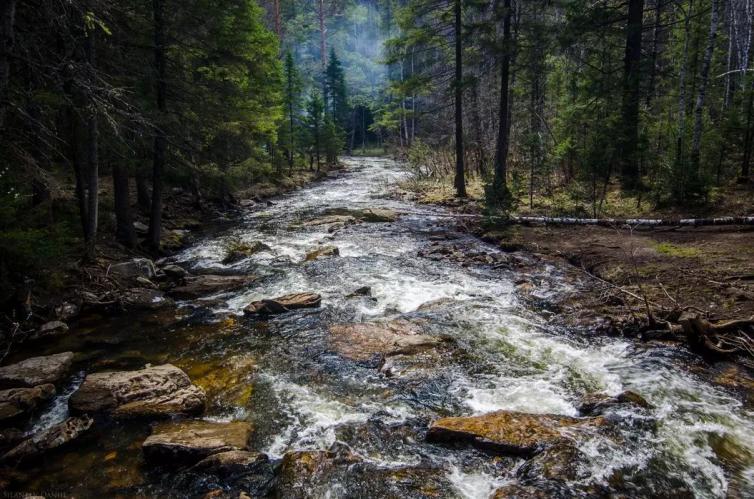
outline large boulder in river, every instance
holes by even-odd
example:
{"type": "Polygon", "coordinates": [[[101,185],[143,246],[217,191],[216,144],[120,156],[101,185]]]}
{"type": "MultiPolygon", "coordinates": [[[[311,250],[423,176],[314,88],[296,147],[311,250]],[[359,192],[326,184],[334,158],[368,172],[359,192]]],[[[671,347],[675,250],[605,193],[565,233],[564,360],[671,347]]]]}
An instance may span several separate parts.
{"type": "Polygon", "coordinates": [[[227,265],[232,264],[249,257],[261,251],[271,251],[270,247],[260,241],[254,241],[249,243],[238,240],[240,241],[232,241],[226,249],[226,253],[221,263],[227,265]]]}
{"type": "Polygon", "coordinates": [[[75,439],[90,428],[92,424],[92,419],[87,417],[72,417],[23,441],[15,447],[0,457],[0,461],[5,462],[20,462],[29,461],[48,451],[58,448],[66,444],[75,439]]]}
{"type": "Polygon", "coordinates": [[[401,354],[414,354],[441,345],[445,341],[441,338],[421,334],[408,323],[400,322],[392,322],[387,324],[371,323],[360,323],[336,324],[329,327],[328,343],[329,349],[350,360],[361,362],[401,354]]]}
{"type": "Polygon", "coordinates": [[[47,356],[33,357],[17,363],[0,367],[0,387],[32,387],[49,383],[56,384],[64,378],[69,372],[74,356],[73,352],[66,352],[47,356]]]}
{"type": "Polygon", "coordinates": [[[226,494],[221,496],[230,498],[269,497],[275,483],[276,475],[276,464],[270,461],[266,455],[261,453],[242,450],[231,450],[210,455],[184,471],[180,479],[181,490],[204,491],[217,491],[218,484],[226,494]]]}
{"type": "Polygon", "coordinates": [[[453,443],[465,443],[487,450],[510,454],[531,456],[554,444],[569,442],[562,430],[568,430],[570,434],[577,430],[604,424],[604,418],[575,418],[561,415],[533,414],[502,410],[478,416],[442,418],[432,423],[427,434],[427,439],[432,442],[453,443]]]}
{"type": "Polygon", "coordinates": [[[311,251],[306,254],[305,261],[312,261],[316,260],[320,258],[339,256],[339,249],[335,246],[330,245],[326,245],[311,251]]]}
{"type": "Polygon", "coordinates": [[[211,455],[225,452],[246,450],[254,428],[250,423],[240,421],[224,423],[196,420],[191,421],[169,422],[157,425],[152,434],[143,443],[142,448],[145,458],[150,461],[162,464],[170,463],[183,464],[195,463],[211,455]]]}
{"type": "Polygon", "coordinates": [[[296,293],[285,295],[271,299],[265,299],[252,302],[243,309],[246,314],[252,314],[269,315],[283,313],[292,310],[306,308],[315,308],[320,306],[321,302],[320,294],[304,292],[306,293],[296,293]]]}
{"type": "Polygon", "coordinates": [[[198,276],[186,277],[182,285],[172,289],[170,293],[173,296],[180,299],[193,299],[202,297],[207,295],[233,291],[249,285],[256,280],[256,276],[234,276],[212,275],[208,274],[198,276]]]}
{"type": "Polygon", "coordinates": [[[4,390],[0,390],[0,424],[4,424],[29,414],[42,404],[52,398],[56,392],[54,384],[45,384],[31,388],[15,388],[4,390]]]}
{"type": "Polygon", "coordinates": [[[202,389],[192,384],[188,376],[180,369],[170,364],[166,364],[135,371],[118,371],[89,374],[79,388],[70,398],[69,406],[72,410],[80,412],[105,412],[120,418],[158,416],[191,415],[201,413],[205,408],[206,396],[202,389]]]}
{"type": "Polygon", "coordinates": [[[356,212],[356,217],[366,222],[395,222],[398,218],[398,214],[395,210],[382,208],[369,208],[356,212]]]}

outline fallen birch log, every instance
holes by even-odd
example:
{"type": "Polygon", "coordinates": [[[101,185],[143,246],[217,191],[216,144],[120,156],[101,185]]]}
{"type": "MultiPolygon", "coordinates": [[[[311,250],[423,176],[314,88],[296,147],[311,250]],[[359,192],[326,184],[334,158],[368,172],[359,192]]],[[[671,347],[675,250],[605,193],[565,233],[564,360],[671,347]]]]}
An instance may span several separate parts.
{"type": "Polygon", "coordinates": [[[399,212],[403,215],[408,215],[470,219],[481,219],[485,218],[492,219],[500,223],[517,224],[525,225],[530,224],[575,225],[592,225],[612,227],[619,226],[693,226],[754,225],[754,216],[744,216],[709,218],[669,219],[595,218],[550,217],[528,216],[493,216],[478,214],[421,212],[408,210],[399,212]]]}

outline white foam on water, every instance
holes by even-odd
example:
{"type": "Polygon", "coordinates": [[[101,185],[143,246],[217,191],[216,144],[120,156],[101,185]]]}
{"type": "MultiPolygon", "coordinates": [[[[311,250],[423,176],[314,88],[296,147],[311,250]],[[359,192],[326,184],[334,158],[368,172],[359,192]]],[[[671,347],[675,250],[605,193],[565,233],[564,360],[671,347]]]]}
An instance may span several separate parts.
{"type": "Polygon", "coordinates": [[[465,472],[457,465],[453,464],[447,476],[449,480],[457,492],[461,496],[467,499],[488,499],[495,490],[505,484],[506,480],[500,477],[496,477],[483,472],[465,472]]]}

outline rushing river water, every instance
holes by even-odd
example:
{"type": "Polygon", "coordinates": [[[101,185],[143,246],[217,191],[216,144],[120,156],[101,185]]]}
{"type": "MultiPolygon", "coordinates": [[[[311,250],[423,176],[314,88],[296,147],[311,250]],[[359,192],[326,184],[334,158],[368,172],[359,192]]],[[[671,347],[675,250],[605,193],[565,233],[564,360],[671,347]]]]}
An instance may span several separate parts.
{"type": "MultiPolygon", "coordinates": [[[[194,273],[255,274],[260,279],[246,290],[181,304],[181,309],[152,316],[88,320],[56,348],[83,352],[91,358],[80,369],[138,368],[146,363],[175,363],[208,391],[211,404],[203,417],[215,421],[247,420],[255,425],[254,448],[278,459],[291,450],[345,449],[359,460],[359,467],[343,462],[301,491],[278,490],[278,494],[320,497],[418,497],[431,496],[486,498],[499,486],[516,481],[523,459],[495,457],[470,448],[451,448],[428,443],[422,438],[429,422],[442,416],[479,414],[500,409],[575,416],[582,396],[597,392],[615,395],[627,389],[640,393],[653,407],[640,409],[623,406],[608,413],[613,431],[583,435],[576,444],[584,456],[577,479],[563,485],[558,495],[604,495],[613,491],[631,496],[754,497],[754,413],[734,397],[698,378],[682,367],[691,360],[678,349],[644,348],[616,338],[596,338],[587,331],[567,331],[549,324],[551,315],[516,293],[516,268],[421,258],[417,253],[433,242],[450,239],[466,248],[495,255],[496,248],[451,229],[442,209],[422,207],[387,197],[389,187],[407,174],[386,158],[346,159],[347,170],[336,177],[285,196],[263,209],[250,209],[235,228],[187,249],[172,259],[194,273]],[[325,337],[328,324],[386,319],[419,320],[430,333],[451,339],[454,349],[440,361],[418,357],[397,362],[388,376],[374,365],[349,361],[328,350],[325,337]],[[243,317],[242,308],[253,300],[308,290],[322,295],[322,308],[295,311],[265,320],[243,317]],[[378,207],[406,213],[393,223],[357,223],[334,230],[300,223],[338,210],[378,207]],[[221,263],[228,238],[266,243],[268,249],[231,265],[221,263]],[[306,253],[323,245],[336,245],[341,256],[304,262],[306,253]],[[349,296],[356,288],[370,286],[371,296],[349,296]]],[[[68,491],[79,497],[192,495],[203,491],[176,484],[171,473],[147,468],[142,461],[140,443],[150,431],[147,422],[101,423],[90,435],[32,469],[26,481],[29,488],[68,491]]],[[[573,289],[554,266],[536,269],[543,284],[538,291],[541,303],[573,289]]],[[[65,398],[82,379],[81,371],[36,426],[41,428],[64,418],[66,410],[65,398]]]]}

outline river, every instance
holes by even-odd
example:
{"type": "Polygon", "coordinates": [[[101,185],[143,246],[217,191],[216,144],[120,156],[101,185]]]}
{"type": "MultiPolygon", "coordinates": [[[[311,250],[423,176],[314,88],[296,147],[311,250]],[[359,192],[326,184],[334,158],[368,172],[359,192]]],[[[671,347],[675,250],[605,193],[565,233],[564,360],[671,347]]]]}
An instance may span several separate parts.
{"type": "MultiPolygon", "coordinates": [[[[637,392],[651,404],[650,410],[622,406],[607,414],[613,430],[584,435],[575,443],[583,455],[578,478],[561,486],[561,496],[617,493],[633,496],[692,494],[697,497],[754,496],[754,413],[738,399],[684,369],[691,356],[676,348],[647,348],[622,339],[599,337],[553,325],[552,312],[518,296],[516,267],[501,265],[463,265],[450,259],[428,259],[417,254],[430,245],[449,242],[494,257],[497,249],[454,229],[443,208],[421,206],[388,196],[389,188],[408,174],[395,162],[380,158],[347,158],[344,173],[279,198],[264,208],[250,208],[235,227],[198,243],[170,259],[194,273],[255,274],[260,279],[243,291],[181,303],[178,311],[136,317],[94,318],[80,325],[71,339],[60,345],[91,356],[82,369],[143,366],[144,362],[177,364],[208,391],[211,403],[204,417],[216,421],[246,420],[255,424],[254,448],[277,460],[292,450],[346,449],[360,465],[340,464],[310,484],[306,494],[315,497],[425,497],[431,484],[444,497],[487,498],[499,486],[515,481],[523,459],[494,457],[471,448],[452,448],[425,442],[423,433],[430,422],[442,416],[480,414],[499,409],[577,416],[579,401],[588,393],[617,394],[627,389],[637,392]],[[389,375],[374,365],[350,361],[327,349],[328,324],[396,319],[420,322],[429,333],[445,337],[454,347],[440,359],[408,358],[396,362],[389,375]],[[242,309],[251,301],[303,290],[322,294],[322,307],[291,312],[265,320],[243,317],[242,309]],[[326,226],[301,223],[316,217],[360,208],[385,208],[404,213],[395,223],[354,223],[331,231],[326,226]],[[230,265],[221,264],[227,239],[262,242],[270,248],[230,265]],[[306,253],[324,244],[338,247],[340,256],[303,262],[306,253]],[[355,289],[369,286],[372,296],[349,296],[355,289]]],[[[150,430],[145,422],[108,423],[68,450],[47,459],[29,472],[28,487],[70,491],[78,496],[191,495],[199,489],[182,489],[168,472],[150,469],[141,461],[140,443],[150,430]]],[[[537,293],[542,304],[572,290],[575,284],[563,278],[557,267],[544,265],[537,271],[544,284],[537,293]]],[[[83,377],[80,371],[37,427],[60,421],[66,414],[65,399],[83,377]]]]}

